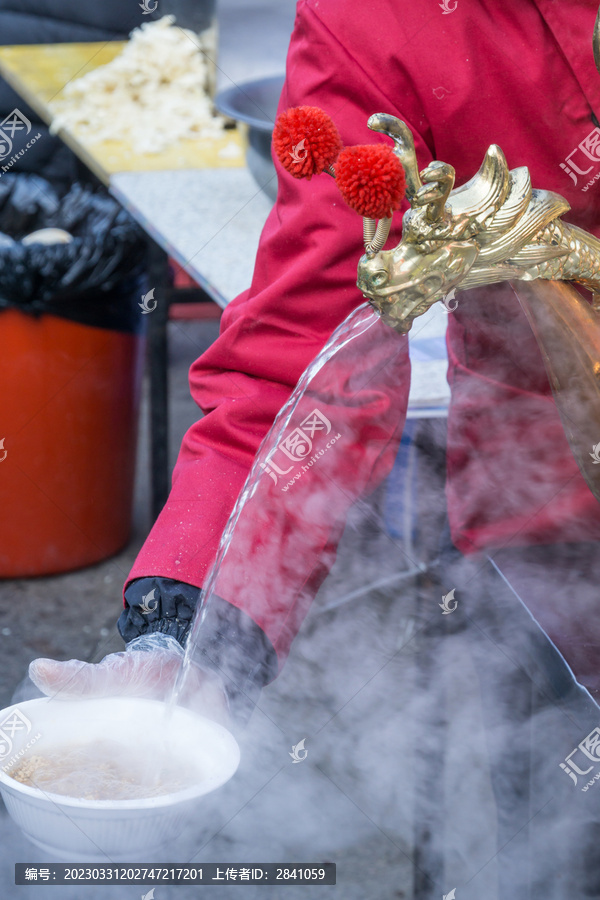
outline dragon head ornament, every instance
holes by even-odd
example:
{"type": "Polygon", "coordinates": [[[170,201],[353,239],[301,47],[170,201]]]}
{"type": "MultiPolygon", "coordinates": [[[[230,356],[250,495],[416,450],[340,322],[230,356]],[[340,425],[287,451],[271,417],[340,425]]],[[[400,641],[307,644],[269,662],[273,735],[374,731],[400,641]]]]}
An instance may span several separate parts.
{"type": "Polygon", "coordinates": [[[368,124],[371,129],[388,135],[394,142],[394,150],[406,172],[406,195],[411,207],[404,215],[402,241],[392,250],[382,250],[389,233],[392,218],[378,221],[364,220],[365,254],[359,262],[357,285],[385,321],[400,332],[407,332],[415,319],[454,289],[465,290],[472,287],[517,279],[530,280],[539,278],[577,281],[593,291],[595,306],[600,306],[600,241],[581,229],[564,223],[559,217],[571,208],[564,198],[553,192],[533,189],[528,169],[524,166],[510,171],[501,148],[491,145],[477,174],[467,184],[454,188],[455,172],[452,166],[436,160],[419,173],[412,134],[404,122],[391,115],[377,114],[370,117],[368,124]]]}

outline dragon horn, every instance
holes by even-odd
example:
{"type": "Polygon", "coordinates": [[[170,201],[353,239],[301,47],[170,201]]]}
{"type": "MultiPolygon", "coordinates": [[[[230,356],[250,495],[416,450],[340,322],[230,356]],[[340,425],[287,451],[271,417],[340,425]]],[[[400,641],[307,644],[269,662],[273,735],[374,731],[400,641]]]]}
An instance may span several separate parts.
{"type": "Polygon", "coordinates": [[[420,179],[413,136],[407,125],[396,117],[385,113],[379,113],[371,116],[368,121],[368,126],[371,130],[388,135],[394,142],[394,152],[399,159],[404,169],[406,177],[406,195],[410,203],[418,190],[423,186],[420,179]]]}

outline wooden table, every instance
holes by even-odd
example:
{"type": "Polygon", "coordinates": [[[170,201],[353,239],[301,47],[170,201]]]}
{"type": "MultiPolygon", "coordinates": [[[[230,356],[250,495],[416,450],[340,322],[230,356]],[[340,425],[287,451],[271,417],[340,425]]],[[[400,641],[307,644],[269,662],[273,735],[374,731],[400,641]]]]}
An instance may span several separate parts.
{"type": "MultiPolygon", "coordinates": [[[[0,48],[0,74],[40,117],[46,124],[51,125],[54,115],[49,103],[61,99],[61,94],[68,83],[99,67],[112,61],[123,49],[125,42],[101,42],[94,43],[6,46],[0,48]]],[[[240,168],[245,166],[242,137],[237,129],[230,129],[219,139],[181,140],[172,146],[155,154],[137,152],[123,136],[113,140],[94,143],[83,140],[71,132],[61,129],[56,133],[87,167],[107,186],[114,173],[190,169],[240,168]],[[219,153],[232,141],[240,147],[240,154],[235,158],[222,157],[219,153]]]]}

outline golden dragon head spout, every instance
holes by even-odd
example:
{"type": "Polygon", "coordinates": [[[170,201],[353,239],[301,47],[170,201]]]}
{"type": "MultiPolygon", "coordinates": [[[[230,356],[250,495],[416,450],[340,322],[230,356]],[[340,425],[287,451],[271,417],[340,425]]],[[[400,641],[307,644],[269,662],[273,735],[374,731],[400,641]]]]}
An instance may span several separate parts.
{"type": "Polygon", "coordinates": [[[364,255],[359,263],[357,284],[364,296],[368,297],[386,322],[400,332],[408,331],[414,319],[427,311],[432,304],[446,296],[462,279],[477,257],[477,250],[469,242],[449,241],[427,250],[403,240],[394,250],[380,251],[371,256],[364,255]]]}
{"type": "Polygon", "coordinates": [[[405,124],[393,116],[378,114],[369,119],[369,127],[390,136],[406,174],[406,194],[411,206],[404,215],[402,240],[392,251],[382,249],[389,234],[391,219],[364,222],[365,254],[359,262],[357,285],[386,322],[402,333],[408,331],[415,319],[454,289],[464,290],[475,286],[516,279],[532,280],[538,278],[577,280],[593,291],[596,299],[600,290],[600,243],[592,236],[561,221],[560,216],[570,208],[566,200],[553,192],[532,189],[528,168],[522,167],[510,171],[503,153],[497,145],[490,146],[477,174],[467,184],[454,188],[455,171],[450,165],[435,161],[419,173],[412,134],[405,124]]]}

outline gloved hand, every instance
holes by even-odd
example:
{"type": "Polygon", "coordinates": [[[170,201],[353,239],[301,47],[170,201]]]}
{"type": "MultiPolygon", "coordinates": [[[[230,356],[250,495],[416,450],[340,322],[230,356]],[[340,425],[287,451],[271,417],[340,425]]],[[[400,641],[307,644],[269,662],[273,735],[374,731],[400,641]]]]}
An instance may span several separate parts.
{"type": "MultiPolygon", "coordinates": [[[[156,632],[135,639],[128,644],[125,651],[108,655],[100,663],[92,664],[75,659],[63,662],[42,658],[34,660],[29,667],[30,678],[44,694],[65,699],[95,698],[113,696],[131,696],[162,700],[168,699],[176,680],[184,654],[182,647],[173,637],[156,632]]],[[[221,681],[217,674],[192,663],[178,703],[226,726],[230,724],[227,697],[221,681]]]]}

